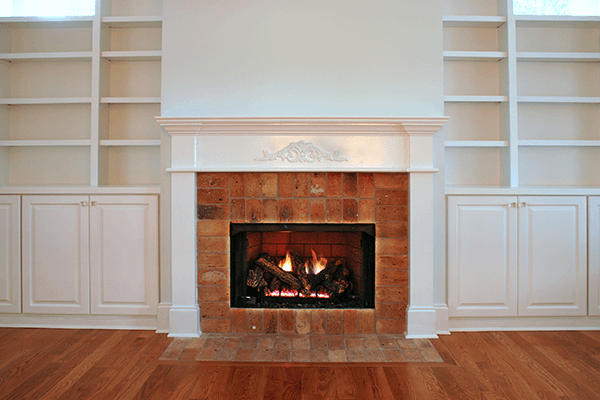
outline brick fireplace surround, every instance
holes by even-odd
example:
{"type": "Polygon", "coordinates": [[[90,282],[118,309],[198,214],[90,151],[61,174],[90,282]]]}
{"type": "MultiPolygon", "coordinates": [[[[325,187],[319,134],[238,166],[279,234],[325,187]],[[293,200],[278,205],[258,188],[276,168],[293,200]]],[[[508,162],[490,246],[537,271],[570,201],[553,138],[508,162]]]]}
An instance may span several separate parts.
{"type": "Polygon", "coordinates": [[[396,334],[405,332],[408,299],[408,262],[409,175],[405,173],[343,173],[335,172],[311,173],[197,173],[198,291],[201,331],[207,333],[279,333],[302,334],[396,334]],[[376,223],[375,309],[309,309],[254,309],[230,308],[229,229],[230,222],[267,223],[291,222],[296,223],[376,223]]]}

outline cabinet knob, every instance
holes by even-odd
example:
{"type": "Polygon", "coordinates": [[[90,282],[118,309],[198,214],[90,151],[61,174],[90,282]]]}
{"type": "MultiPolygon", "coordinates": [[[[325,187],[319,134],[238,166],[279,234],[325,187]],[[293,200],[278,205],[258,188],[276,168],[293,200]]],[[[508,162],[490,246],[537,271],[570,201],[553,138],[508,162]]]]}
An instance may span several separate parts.
{"type": "Polygon", "coordinates": [[[87,202],[85,201],[81,201],[81,203],[80,203],[82,207],[87,207],[87,202]]]}
{"type": "Polygon", "coordinates": [[[519,207],[526,207],[526,203],[524,202],[523,202],[519,204],[519,207]]]}
{"type": "Polygon", "coordinates": [[[91,206],[97,206],[97,202],[96,201],[92,201],[91,204],[91,206]]]}
{"type": "Polygon", "coordinates": [[[513,202],[514,203],[510,203],[509,206],[510,208],[514,208],[517,207],[517,203],[513,202]]]}

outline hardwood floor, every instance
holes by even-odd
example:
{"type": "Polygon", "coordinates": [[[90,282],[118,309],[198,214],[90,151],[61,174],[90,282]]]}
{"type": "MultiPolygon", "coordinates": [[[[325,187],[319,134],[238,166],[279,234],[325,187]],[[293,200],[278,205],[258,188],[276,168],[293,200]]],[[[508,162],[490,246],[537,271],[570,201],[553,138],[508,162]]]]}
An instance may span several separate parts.
{"type": "Polygon", "coordinates": [[[445,361],[441,363],[293,363],[249,363],[181,361],[158,361],[160,356],[173,339],[147,331],[22,329],[2,328],[0,332],[0,399],[284,399],[579,399],[600,399],[600,331],[554,332],[512,332],[456,333],[431,341],[445,361]]]}

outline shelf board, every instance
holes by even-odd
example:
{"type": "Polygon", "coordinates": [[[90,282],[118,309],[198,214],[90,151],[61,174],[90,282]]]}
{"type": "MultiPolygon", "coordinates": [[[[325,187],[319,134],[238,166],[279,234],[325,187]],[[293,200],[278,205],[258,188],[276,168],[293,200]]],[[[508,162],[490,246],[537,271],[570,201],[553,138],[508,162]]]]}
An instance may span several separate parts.
{"type": "Polygon", "coordinates": [[[162,51],[158,50],[159,51],[105,51],[101,52],[101,56],[111,61],[160,61],[162,56],[162,51]]]}
{"type": "Polygon", "coordinates": [[[0,147],[27,147],[36,146],[40,147],[59,146],[91,146],[91,140],[0,140],[0,147]]]}
{"type": "Polygon", "coordinates": [[[59,97],[57,98],[0,98],[0,105],[32,105],[55,104],[68,104],[91,103],[92,100],[91,97],[73,97],[65,98],[59,97]]]}
{"type": "Polygon", "coordinates": [[[100,140],[100,146],[160,146],[162,140],[158,139],[159,140],[100,140]]]}
{"type": "Polygon", "coordinates": [[[555,103],[592,104],[596,104],[600,103],[600,97],[570,97],[548,96],[518,96],[516,100],[520,103],[555,103]]]}
{"type": "Polygon", "coordinates": [[[462,140],[458,141],[445,141],[445,147],[458,147],[469,148],[486,147],[501,148],[509,146],[509,141],[481,141],[462,140]]]}
{"type": "Polygon", "coordinates": [[[508,101],[508,96],[503,96],[485,95],[481,96],[473,95],[452,95],[448,96],[444,96],[444,102],[449,103],[458,103],[462,102],[477,103],[499,103],[508,101]]]}
{"type": "Polygon", "coordinates": [[[517,61],[532,62],[600,62],[600,53],[595,52],[591,53],[579,52],[517,52],[517,61]]]}
{"type": "Polygon", "coordinates": [[[102,97],[100,102],[106,104],[156,104],[156,103],[160,104],[162,98],[158,97],[102,97]]]}
{"type": "Polygon", "coordinates": [[[108,17],[102,17],[102,23],[112,28],[133,28],[162,27],[162,16],[110,16],[108,17]]]}
{"type": "Polygon", "coordinates": [[[600,140],[519,140],[518,143],[519,146],[528,147],[600,147],[600,140]]]}
{"type": "Polygon", "coordinates": [[[444,61],[499,61],[508,57],[508,52],[499,52],[477,51],[444,51],[443,53],[444,61]]]}
{"type": "Polygon", "coordinates": [[[0,17],[0,24],[4,24],[9,27],[15,29],[28,29],[51,28],[91,28],[92,26],[93,16],[85,16],[79,17],[73,16],[75,17],[0,17]]]}
{"type": "Polygon", "coordinates": [[[44,52],[22,53],[0,53],[0,60],[12,62],[44,61],[60,61],[64,60],[69,61],[75,61],[80,60],[91,61],[92,57],[92,52],[44,52]]]}
{"type": "Polygon", "coordinates": [[[600,17],[596,16],[542,16],[520,15],[515,16],[516,27],[532,27],[539,28],[537,27],[550,28],[600,28],[600,17]]]}
{"type": "Polygon", "coordinates": [[[507,18],[504,16],[443,16],[443,27],[456,27],[479,28],[497,28],[507,22],[507,18]]]}

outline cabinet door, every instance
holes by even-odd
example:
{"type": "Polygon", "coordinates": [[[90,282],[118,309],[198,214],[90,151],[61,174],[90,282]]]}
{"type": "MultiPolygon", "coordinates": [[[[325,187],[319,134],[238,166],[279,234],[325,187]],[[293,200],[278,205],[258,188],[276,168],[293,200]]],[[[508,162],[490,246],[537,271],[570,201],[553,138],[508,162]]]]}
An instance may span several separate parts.
{"type": "Polygon", "coordinates": [[[588,273],[589,281],[589,300],[588,311],[590,316],[600,316],[600,197],[588,197],[588,221],[589,225],[588,229],[589,255],[588,273]]]}
{"type": "Polygon", "coordinates": [[[158,203],[157,196],[91,196],[90,221],[91,243],[91,311],[96,314],[156,315],[158,302],[158,203]]]}
{"type": "Polygon", "coordinates": [[[516,197],[460,196],[449,196],[448,201],[448,276],[449,312],[450,316],[470,317],[479,316],[517,316],[517,249],[517,226],[516,197]]]}
{"type": "Polygon", "coordinates": [[[87,314],[89,310],[89,230],[88,196],[23,196],[22,228],[23,232],[23,313],[87,314]]]}
{"type": "Polygon", "coordinates": [[[21,312],[21,268],[20,223],[20,196],[0,196],[0,313],[17,313],[21,312]]]}
{"type": "Polygon", "coordinates": [[[543,197],[519,197],[519,272],[519,316],[581,316],[587,314],[587,275],[586,238],[587,234],[586,213],[586,198],[561,196],[543,197]]]}

